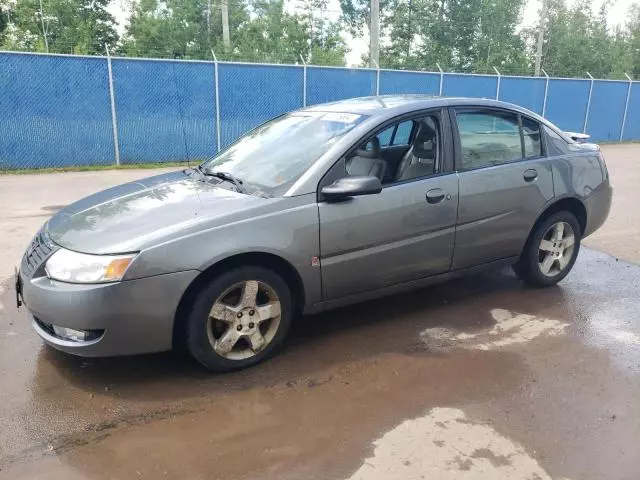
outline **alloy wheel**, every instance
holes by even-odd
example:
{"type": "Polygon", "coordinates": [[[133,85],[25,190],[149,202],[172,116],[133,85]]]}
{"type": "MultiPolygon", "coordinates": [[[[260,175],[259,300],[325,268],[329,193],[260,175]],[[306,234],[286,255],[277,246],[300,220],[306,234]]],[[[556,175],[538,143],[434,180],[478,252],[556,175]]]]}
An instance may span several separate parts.
{"type": "Polygon", "coordinates": [[[229,360],[242,360],[253,357],[268,346],[275,336],[279,328],[282,314],[280,300],[275,290],[269,284],[255,280],[249,280],[234,284],[226,290],[217,298],[210,311],[207,326],[207,333],[210,344],[218,355],[229,360]]]}
{"type": "Polygon", "coordinates": [[[538,255],[538,267],[543,275],[547,277],[554,277],[562,273],[571,261],[575,246],[575,234],[570,224],[561,221],[552,225],[543,236],[539,246],[538,255]]]}

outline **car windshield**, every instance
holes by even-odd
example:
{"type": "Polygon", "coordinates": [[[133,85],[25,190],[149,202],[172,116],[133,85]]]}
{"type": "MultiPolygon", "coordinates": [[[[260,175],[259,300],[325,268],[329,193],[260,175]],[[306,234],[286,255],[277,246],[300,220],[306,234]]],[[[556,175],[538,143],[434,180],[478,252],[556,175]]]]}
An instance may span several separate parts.
{"type": "Polygon", "coordinates": [[[342,136],[363,120],[366,116],[350,113],[303,111],[283,115],[260,126],[238,139],[235,143],[201,166],[205,173],[220,172],[228,173],[239,180],[248,193],[258,192],[271,196],[281,195],[317,160],[342,136]]]}

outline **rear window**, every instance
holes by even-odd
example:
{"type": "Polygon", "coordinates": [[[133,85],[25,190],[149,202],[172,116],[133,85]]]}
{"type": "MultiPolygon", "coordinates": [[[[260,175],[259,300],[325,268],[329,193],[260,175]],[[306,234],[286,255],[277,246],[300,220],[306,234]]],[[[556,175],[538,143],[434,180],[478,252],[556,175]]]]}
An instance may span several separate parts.
{"type": "Polygon", "coordinates": [[[456,114],[462,153],[462,166],[464,170],[468,170],[492,166],[517,160],[522,158],[522,152],[518,118],[516,114],[498,111],[481,111],[475,112],[460,112],[456,114]]]}

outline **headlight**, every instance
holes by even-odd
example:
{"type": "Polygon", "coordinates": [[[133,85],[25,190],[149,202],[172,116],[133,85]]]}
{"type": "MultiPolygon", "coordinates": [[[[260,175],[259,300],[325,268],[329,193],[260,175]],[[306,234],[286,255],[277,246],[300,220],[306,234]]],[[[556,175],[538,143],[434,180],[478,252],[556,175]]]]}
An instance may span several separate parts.
{"type": "Polygon", "coordinates": [[[79,253],[64,249],[60,249],[53,254],[46,263],[45,269],[48,277],[56,280],[75,283],[100,283],[118,281],[122,278],[126,270],[136,254],[110,255],[92,255],[79,253]]]}

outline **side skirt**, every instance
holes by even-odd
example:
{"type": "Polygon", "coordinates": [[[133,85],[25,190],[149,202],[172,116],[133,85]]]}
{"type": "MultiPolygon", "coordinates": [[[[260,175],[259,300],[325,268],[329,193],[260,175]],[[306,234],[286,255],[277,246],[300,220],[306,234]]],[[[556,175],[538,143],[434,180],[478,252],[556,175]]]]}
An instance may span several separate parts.
{"type": "Polygon", "coordinates": [[[520,257],[514,256],[483,264],[467,268],[436,275],[378,289],[350,295],[317,303],[309,306],[305,309],[304,314],[314,314],[340,307],[375,299],[382,297],[420,288],[431,285],[444,282],[452,279],[480,272],[489,269],[499,268],[516,263],[520,257]]]}

